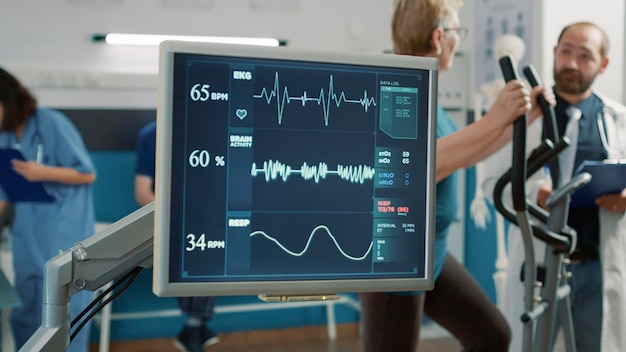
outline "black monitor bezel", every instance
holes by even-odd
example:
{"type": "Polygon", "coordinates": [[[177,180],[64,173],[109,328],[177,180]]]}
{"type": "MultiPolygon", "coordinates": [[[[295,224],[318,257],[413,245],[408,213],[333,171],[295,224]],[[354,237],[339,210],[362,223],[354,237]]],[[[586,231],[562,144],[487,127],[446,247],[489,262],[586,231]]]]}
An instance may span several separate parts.
{"type": "Polygon", "coordinates": [[[435,154],[438,69],[438,60],[431,58],[395,55],[296,49],[283,47],[277,48],[170,41],[166,41],[160,44],[160,54],[157,117],[157,145],[154,250],[154,269],[153,291],[158,296],[246,295],[253,294],[284,295],[301,295],[324,294],[343,292],[362,292],[428,290],[434,286],[433,273],[434,236],[435,154]],[[285,60],[320,63],[327,63],[402,68],[411,68],[429,71],[429,92],[427,157],[424,169],[427,174],[427,189],[425,223],[426,255],[425,278],[342,279],[221,282],[171,282],[169,274],[170,270],[170,225],[172,165],[171,165],[173,98],[172,88],[173,82],[172,73],[175,53],[181,53],[233,57],[285,60]]]}

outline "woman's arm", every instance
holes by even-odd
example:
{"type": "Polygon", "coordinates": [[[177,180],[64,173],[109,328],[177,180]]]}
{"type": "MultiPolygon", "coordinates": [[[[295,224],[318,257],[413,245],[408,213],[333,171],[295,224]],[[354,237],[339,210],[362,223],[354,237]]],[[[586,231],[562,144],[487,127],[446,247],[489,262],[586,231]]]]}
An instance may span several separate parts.
{"type": "Polygon", "coordinates": [[[89,184],[94,182],[96,178],[95,173],[81,173],[73,168],[63,167],[54,167],[45,165],[32,161],[28,161],[12,160],[13,169],[19,174],[23,176],[30,181],[50,181],[68,184],[89,184]]]}
{"type": "Polygon", "coordinates": [[[436,180],[439,181],[445,178],[458,169],[464,167],[469,167],[486,157],[504,145],[512,137],[512,129],[511,124],[520,116],[528,112],[531,108],[528,92],[520,81],[510,81],[500,92],[492,107],[482,119],[465,127],[450,135],[438,138],[437,143],[437,171],[436,180]]]}
{"type": "Polygon", "coordinates": [[[487,148],[498,140],[504,132],[503,128],[484,122],[486,120],[482,119],[454,133],[437,139],[436,181],[438,182],[451,174],[460,168],[466,168],[471,166],[481,159],[482,155],[487,148]]]}
{"type": "Polygon", "coordinates": [[[492,107],[483,118],[450,135],[442,137],[437,140],[437,182],[448,176],[459,168],[467,168],[490,156],[511,141],[513,133],[513,122],[519,117],[528,113],[530,125],[541,117],[541,110],[537,103],[537,96],[542,95],[551,105],[555,105],[554,93],[549,89],[542,87],[535,87],[529,96],[527,91],[519,81],[511,81],[502,89],[492,107]]]}
{"type": "Polygon", "coordinates": [[[2,216],[8,207],[9,202],[2,200],[0,200],[0,216],[2,216]]]}
{"type": "Polygon", "coordinates": [[[156,198],[152,189],[153,183],[153,178],[143,175],[135,175],[135,184],[134,188],[135,198],[137,202],[141,207],[151,202],[156,198]]]}

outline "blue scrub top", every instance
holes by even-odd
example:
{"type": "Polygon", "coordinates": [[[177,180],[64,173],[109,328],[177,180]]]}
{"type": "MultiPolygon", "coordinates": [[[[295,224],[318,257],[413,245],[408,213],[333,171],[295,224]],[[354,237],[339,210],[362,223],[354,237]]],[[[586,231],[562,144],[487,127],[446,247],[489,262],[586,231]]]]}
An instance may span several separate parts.
{"type": "Polygon", "coordinates": [[[154,181],[155,175],[156,143],[156,121],[153,121],[144,126],[139,132],[136,145],[136,150],[137,160],[135,172],[138,175],[146,176],[152,178],[154,181]]]}
{"type": "MultiPolygon", "coordinates": [[[[435,249],[434,272],[434,279],[437,280],[443,266],[447,252],[447,239],[450,225],[453,223],[457,216],[458,208],[457,197],[458,189],[457,172],[455,172],[437,183],[436,190],[435,234],[435,249]]],[[[451,134],[457,131],[457,127],[446,112],[438,105],[437,138],[451,134]]]]}
{"type": "MultiPolygon", "coordinates": [[[[55,199],[53,203],[23,202],[14,203],[15,216],[12,228],[12,248],[15,273],[43,276],[42,269],[48,260],[59,254],[59,250],[65,250],[94,233],[95,222],[92,189],[91,184],[73,185],[45,181],[44,186],[55,199]]],[[[43,153],[41,163],[49,166],[74,168],[81,173],[95,173],[96,171],[79,132],[66,116],[54,110],[40,109],[27,119],[21,140],[18,141],[14,132],[0,132],[0,148],[19,148],[27,160],[36,160],[38,146],[42,145],[43,153]]],[[[8,200],[5,192],[0,186],[0,200],[8,200]]]]}
{"type": "MultiPolygon", "coordinates": [[[[436,184],[435,223],[434,263],[434,280],[437,280],[441,272],[447,253],[447,239],[450,226],[456,218],[458,210],[457,195],[457,171],[436,184]]],[[[437,138],[451,134],[457,131],[457,127],[442,107],[438,105],[437,110],[437,138]]],[[[405,295],[420,295],[425,291],[405,291],[403,292],[394,292],[394,294],[405,295]]]]}

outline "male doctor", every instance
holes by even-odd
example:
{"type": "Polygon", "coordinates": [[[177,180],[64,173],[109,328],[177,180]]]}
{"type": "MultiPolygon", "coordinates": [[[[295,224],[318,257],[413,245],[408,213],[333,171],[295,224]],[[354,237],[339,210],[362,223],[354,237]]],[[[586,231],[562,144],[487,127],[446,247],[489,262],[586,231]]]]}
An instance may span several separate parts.
{"type": "MultiPolygon", "coordinates": [[[[626,190],[620,193],[598,197],[594,208],[569,208],[568,225],[576,230],[578,235],[577,247],[570,257],[571,263],[567,268],[573,274],[570,280],[572,311],[576,347],[578,352],[607,351],[626,351],[626,283],[626,215],[626,190]]],[[[569,119],[578,124],[578,138],[568,135],[572,144],[566,149],[576,148],[569,161],[561,160],[561,173],[565,173],[566,163],[574,161],[570,170],[575,170],[585,160],[603,160],[609,158],[626,158],[626,107],[613,101],[592,90],[591,86],[598,74],[604,73],[609,61],[607,55],[609,48],[607,34],[594,23],[580,22],[564,27],[554,50],[554,72],[556,102],[555,114],[560,135],[565,135],[569,119]],[[577,108],[579,112],[575,117],[571,107],[577,108]]],[[[511,225],[509,232],[508,248],[509,260],[504,307],[506,316],[513,334],[510,351],[520,351],[522,346],[523,328],[520,317],[524,309],[524,287],[520,279],[520,271],[525,259],[520,229],[511,225]]],[[[482,186],[485,193],[491,197],[496,180],[510,167],[511,151],[510,146],[484,162],[485,177],[482,186]]],[[[542,171],[527,180],[528,199],[535,199],[542,207],[552,192],[553,181],[542,171]]],[[[538,145],[540,140],[539,124],[532,124],[528,131],[528,150],[538,145]]],[[[535,255],[541,261],[544,257],[544,245],[534,239],[535,255]]],[[[571,177],[571,171],[561,179],[561,185],[571,177]]]]}

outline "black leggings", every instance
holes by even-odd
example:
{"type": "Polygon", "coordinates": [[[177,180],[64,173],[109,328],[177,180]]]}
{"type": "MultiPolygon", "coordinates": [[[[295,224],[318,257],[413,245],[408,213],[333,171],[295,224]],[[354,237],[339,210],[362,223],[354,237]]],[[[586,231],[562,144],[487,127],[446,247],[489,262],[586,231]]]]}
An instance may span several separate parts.
{"type": "Polygon", "coordinates": [[[499,352],[506,352],[510,343],[511,333],[506,320],[467,271],[455,258],[448,254],[440,275],[433,290],[418,296],[408,296],[385,293],[360,293],[362,311],[363,337],[363,352],[393,351],[398,352],[414,352],[417,348],[422,315],[425,314],[445,328],[461,342],[464,351],[499,352]]]}

